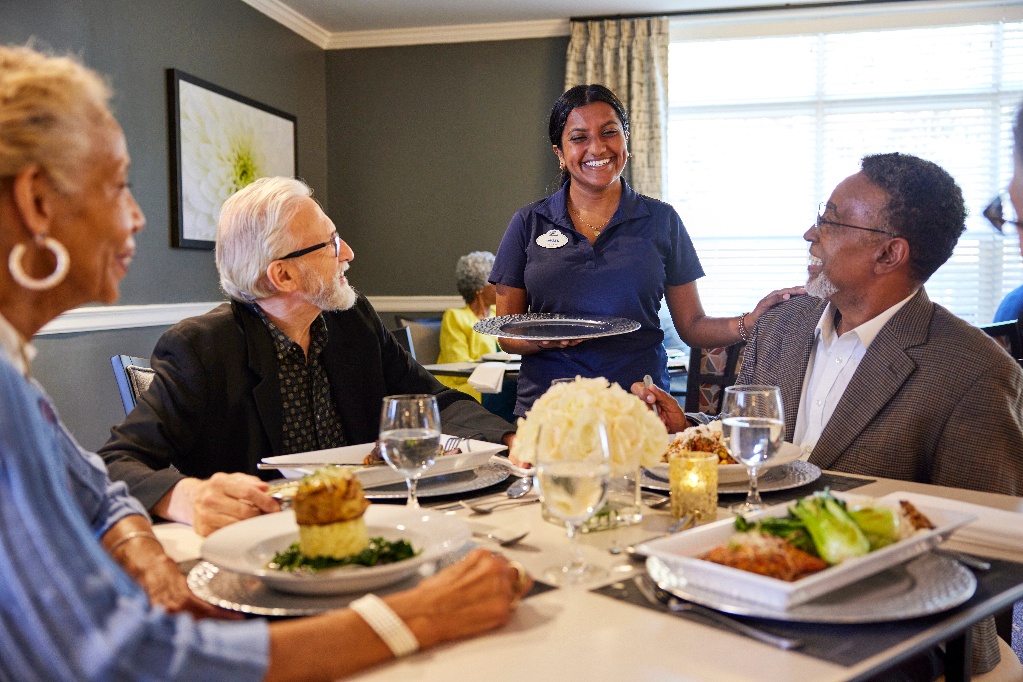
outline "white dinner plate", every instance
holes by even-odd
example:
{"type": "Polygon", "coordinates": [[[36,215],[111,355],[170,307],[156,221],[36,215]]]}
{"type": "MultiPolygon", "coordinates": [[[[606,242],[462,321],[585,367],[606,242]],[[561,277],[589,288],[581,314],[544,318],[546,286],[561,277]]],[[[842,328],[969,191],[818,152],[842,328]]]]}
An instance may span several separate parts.
{"type": "MultiPolygon", "coordinates": [[[[261,462],[277,466],[285,478],[300,478],[312,471],[317,467],[300,467],[287,465],[313,462],[325,465],[350,465],[365,489],[405,482],[404,477],[385,463],[367,467],[362,465],[363,459],[373,450],[374,442],[337,448],[263,458],[261,462]]],[[[506,449],[506,446],[478,440],[464,439],[459,446],[462,452],[455,454],[447,454],[437,458],[436,463],[424,473],[422,478],[475,469],[485,464],[496,454],[506,449]]],[[[443,445],[451,436],[443,434],[440,441],[443,445]]]]}
{"type": "Polygon", "coordinates": [[[512,315],[483,319],[472,328],[479,333],[494,336],[517,339],[540,341],[552,341],[596,338],[628,333],[638,330],[641,326],[639,322],[626,318],[589,315],[573,315],[542,313],[512,315]]]}
{"type": "MultiPolygon", "coordinates": [[[[718,593],[724,599],[755,603],[782,610],[791,608],[916,557],[941,543],[956,529],[976,519],[975,515],[958,512],[940,507],[940,498],[933,498],[935,505],[913,503],[934,523],[935,529],[922,531],[891,545],[852,559],[792,582],[785,581],[696,558],[714,547],[725,544],[735,531],[734,521],[730,519],[715,522],[681,533],[644,543],[637,548],[643,554],[660,558],[688,585],[696,589],[718,593]]],[[[770,507],[760,512],[745,515],[747,519],[786,516],[791,502],[770,507]]],[[[897,506],[902,494],[896,492],[877,499],[891,506],[897,506]]],[[[854,499],[859,496],[843,493],[833,493],[838,498],[854,499]]]]}
{"type": "Polygon", "coordinates": [[[367,591],[397,582],[412,575],[424,562],[435,561],[460,548],[471,539],[471,530],[465,522],[453,517],[418,509],[381,505],[370,505],[364,516],[369,537],[383,537],[388,540],[408,540],[419,554],[407,560],[373,567],[351,566],[311,573],[299,573],[268,569],[267,564],[276,554],[298,540],[298,527],[292,510],[256,517],[232,524],[214,532],[203,542],[200,553],[204,560],[233,572],[259,578],[269,587],[286,592],[300,594],[338,594],[367,591]]]}
{"type": "Polygon", "coordinates": [[[730,614],[796,622],[837,624],[882,623],[919,617],[942,612],[965,603],[975,592],[977,583],[975,574],[952,558],[928,552],[906,563],[892,567],[849,585],[788,609],[778,608],[722,595],[718,592],[693,587],[664,561],[653,557],[647,560],[648,572],[659,586],[680,598],[730,614]]]}
{"type": "MultiPolygon", "coordinates": [[[[788,442],[783,441],[776,456],[758,468],[758,473],[799,459],[802,453],[800,447],[788,442]]],[[[741,464],[720,464],[718,468],[718,482],[727,484],[744,482],[748,481],[748,474],[746,466],[741,464]]],[[[656,476],[664,480],[669,480],[669,464],[665,462],[647,468],[656,476]]],[[[673,433],[668,437],[673,438],[673,433]]]]}
{"type": "Polygon", "coordinates": [[[522,357],[521,355],[500,351],[496,352],[483,354],[480,359],[483,361],[513,363],[517,363],[521,361],[522,357]]]}

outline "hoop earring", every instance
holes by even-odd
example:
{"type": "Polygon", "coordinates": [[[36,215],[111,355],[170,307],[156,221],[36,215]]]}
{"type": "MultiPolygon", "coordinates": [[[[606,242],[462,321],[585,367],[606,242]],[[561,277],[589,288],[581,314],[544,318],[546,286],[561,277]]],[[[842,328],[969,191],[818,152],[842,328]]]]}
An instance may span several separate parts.
{"type": "Polygon", "coordinates": [[[37,236],[34,240],[36,246],[49,250],[54,256],[57,261],[53,272],[45,278],[33,278],[24,269],[21,262],[27,249],[24,243],[17,244],[10,253],[8,261],[9,272],[16,283],[26,289],[34,291],[42,291],[51,289],[63,281],[68,272],[70,264],[69,252],[60,242],[50,236],[37,236]]]}

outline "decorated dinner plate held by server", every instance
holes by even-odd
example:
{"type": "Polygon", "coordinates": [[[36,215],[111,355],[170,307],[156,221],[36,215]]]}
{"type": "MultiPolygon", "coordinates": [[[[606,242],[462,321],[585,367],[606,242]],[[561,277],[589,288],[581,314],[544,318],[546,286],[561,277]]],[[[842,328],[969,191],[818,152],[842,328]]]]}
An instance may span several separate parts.
{"type": "Polygon", "coordinates": [[[484,319],[473,326],[474,330],[482,334],[516,339],[536,341],[553,341],[597,338],[629,333],[640,329],[640,323],[627,318],[599,316],[536,313],[509,315],[484,319]]]}

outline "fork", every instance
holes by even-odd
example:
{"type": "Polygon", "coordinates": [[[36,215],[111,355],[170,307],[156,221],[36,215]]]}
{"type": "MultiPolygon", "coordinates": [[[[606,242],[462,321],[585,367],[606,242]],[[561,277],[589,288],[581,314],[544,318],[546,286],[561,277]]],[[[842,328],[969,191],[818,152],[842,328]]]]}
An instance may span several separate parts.
{"type": "Polygon", "coordinates": [[[451,436],[444,442],[443,451],[446,452],[458,448],[460,444],[464,442],[466,447],[466,452],[471,452],[471,447],[469,441],[469,439],[455,436],[451,436]]]}
{"type": "Polygon", "coordinates": [[[671,613],[690,613],[698,615],[708,620],[766,644],[785,650],[800,648],[803,644],[801,640],[782,637],[774,635],[731,618],[709,608],[690,602],[683,601],[660,587],[648,576],[648,575],[644,574],[635,577],[633,581],[640,592],[650,604],[665,606],[671,613]]]}

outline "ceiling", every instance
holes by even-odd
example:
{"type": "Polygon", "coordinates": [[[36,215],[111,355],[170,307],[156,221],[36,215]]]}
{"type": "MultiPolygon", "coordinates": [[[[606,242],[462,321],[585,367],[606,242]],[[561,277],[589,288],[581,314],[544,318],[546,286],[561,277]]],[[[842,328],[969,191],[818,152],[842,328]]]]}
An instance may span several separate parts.
{"type": "MultiPolygon", "coordinates": [[[[766,6],[820,4],[820,0],[243,0],[249,4],[324,48],[361,47],[390,44],[411,44],[421,42],[454,42],[521,37],[537,37],[568,34],[570,18],[584,16],[661,14],[675,12],[761,7],[766,6]]],[[[837,0],[843,4],[859,4],[865,0],[837,0]]]]}

